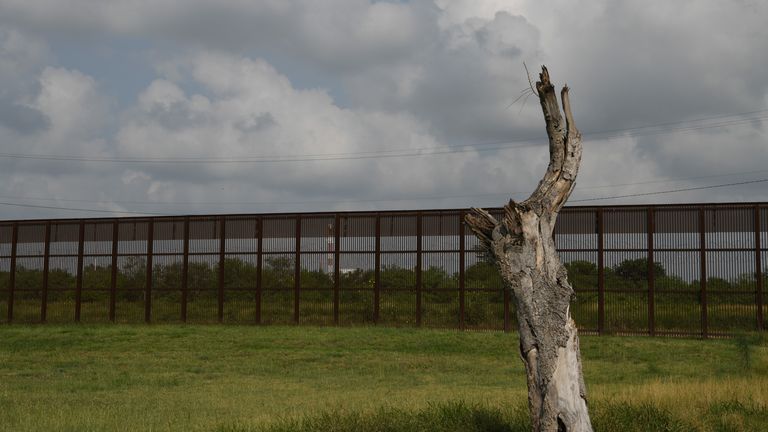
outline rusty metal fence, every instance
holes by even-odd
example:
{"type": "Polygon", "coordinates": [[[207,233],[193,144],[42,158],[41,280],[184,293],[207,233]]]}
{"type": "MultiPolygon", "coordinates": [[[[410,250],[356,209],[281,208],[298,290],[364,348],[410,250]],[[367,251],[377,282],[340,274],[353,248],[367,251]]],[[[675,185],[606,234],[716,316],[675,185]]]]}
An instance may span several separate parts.
{"type": "MultiPolygon", "coordinates": [[[[515,330],[514,305],[492,266],[477,256],[477,242],[462,222],[465,210],[434,210],[424,211],[316,213],[134,218],[0,221],[0,321],[9,323],[68,322],[209,322],[271,324],[430,326],[447,328],[515,330]]],[[[768,204],[764,203],[595,207],[567,207],[561,212],[554,238],[577,295],[571,311],[583,333],[716,336],[764,329],[765,304],[763,295],[768,275],[768,204]]]]}

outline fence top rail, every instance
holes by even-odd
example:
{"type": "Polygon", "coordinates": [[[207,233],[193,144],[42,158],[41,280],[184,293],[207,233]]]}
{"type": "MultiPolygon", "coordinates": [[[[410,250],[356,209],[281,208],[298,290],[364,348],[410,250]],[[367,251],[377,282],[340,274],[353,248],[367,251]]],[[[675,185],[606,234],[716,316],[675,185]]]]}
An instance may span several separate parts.
{"type": "MultiPolygon", "coordinates": [[[[360,211],[291,212],[212,214],[171,215],[79,218],[51,218],[17,219],[0,220],[0,225],[9,225],[44,224],[48,222],[55,224],[69,224],[82,222],[91,224],[96,223],[102,224],[117,221],[141,222],[156,221],[182,221],[186,219],[193,221],[217,221],[224,217],[227,221],[253,218],[272,219],[297,219],[325,218],[337,216],[344,217],[368,217],[415,216],[420,214],[424,216],[457,216],[469,210],[468,208],[448,208],[444,209],[360,211]]],[[[559,214],[583,212],[593,212],[601,209],[605,212],[616,211],[620,212],[645,210],[650,208],[672,210],[687,210],[704,208],[706,210],[719,209],[768,208],[768,202],[737,202],[701,203],[643,204],[602,205],[587,205],[565,206],[559,214]]],[[[492,213],[503,212],[503,207],[486,207],[485,209],[492,213]]]]}

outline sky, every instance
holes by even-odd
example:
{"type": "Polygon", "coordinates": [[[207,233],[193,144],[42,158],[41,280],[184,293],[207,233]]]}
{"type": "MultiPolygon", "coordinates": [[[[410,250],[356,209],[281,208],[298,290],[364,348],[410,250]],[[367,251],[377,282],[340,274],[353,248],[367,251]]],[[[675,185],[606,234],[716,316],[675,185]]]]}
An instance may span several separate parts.
{"type": "Polygon", "coordinates": [[[536,96],[530,96],[526,65],[534,82],[542,64],[547,65],[555,86],[569,85],[575,120],[584,137],[583,164],[569,205],[591,205],[768,201],[768,2],[757,0],[627,0],[424,0],[402,1],[343,0],[0,0],[0,219],[108,217],[144,214],[168,215],[494,207],[529,197],[546,169],[548,154],[543,116],[536,96]]]}

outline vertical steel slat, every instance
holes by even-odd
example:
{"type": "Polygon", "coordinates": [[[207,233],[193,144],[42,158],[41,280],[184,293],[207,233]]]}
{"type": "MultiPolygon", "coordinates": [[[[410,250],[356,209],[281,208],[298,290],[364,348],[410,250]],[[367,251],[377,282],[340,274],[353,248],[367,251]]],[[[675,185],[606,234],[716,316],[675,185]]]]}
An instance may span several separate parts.
{"type": "Polygon", "coordinates": [[[255,320],[257,324],[261,324],[261,313],[262,291],[262,277],[263,239],[263,220],[260,216],[257,220],[257,237],[258,235],[257,244],[257,267],[256,284],[255,303],[256,301],[255,310],[255,320]]]}
{"type": "Polygon", "coordinates": [[[293,319],[295,323],[299,324],[300,302],[300,284],[301,264],[300,260],[301,250],[301,215],[296,215],[295,228],[295,262],[294,285],[294,314],[293,319]]]}
{"type": "Polygon", "coordinates": [[[154,219],[149,219],[148,222],[147,256],[145,290],[145,322],[149,323],[151,321],[152,295],[153,258],[153,248],[154,226],[154,219]]]}
{"type": "Polygon", "coordinates": [[[654,251],[655,212],[653,207],[647,207],[647,247],[648,251],[647,255],[648,271],[647,269],[648,287],[648,310],[649,334],[654,337],[655,333],[655,276],[654,251]]]}
{"type": "Polygon", "coordinates": [[[465,329],[465,256],[466,252],[465,237],[465,225],[464,221],[465,215],[465,211],[462,210],[459,215],[459,279],[459,323],[461,330],[465,329]]]}
{"type": "Polygon", "coordinates": [[[116,304],[117,277],[118,269],[118,256],[119,234],[119,220],[116,218],[113,222],[112,231],[111,260],[110,290],[109,309],[109,319],[111,322],[115,322],[116,316],[115,310],[116,304]]]}
{"type": "Polygon", "coordinates": [[[188,304],[189,290],[188,273],[189,265],[190,221],[189,217],[184,217],[183,234],[183,251],[181,281],[181,321],[186,323],[188,314],[188,304]]]}
{"type": "Polygon", "coordinates": [[[226,218],[222,215],[219,219],[219,234],[220,238],[219,251],[218,276],[218,303],[217,318],[219,323],[223,323],[224,313],[224,300],[225,262],[226,232],[226,218]]]}
{"type": "Polygon", "coordinates": [[[340,215],[335,213],[334,230],[334,282],[333,315],[335,325],[339,325],[339,304],[340,300],[339,296],[340,282],[340,228],[340,215]]]}
{"type": "Polygon", "coordinates": [[[705,212],[703,206],[699,208],[699,235],[700,257],[700,292],[701,314],[701,334],[704,339],[708,337],[707,282],[706,249],[706,241],[705,212]]]}
{"type": "Polygon", "coordinates": [[[84,220],[80,220],[79,226],[78,249],[76,277],[75,309],[75,321],[80,323],[82,300],[83,271],[84,251],[84,220]]]}
{"type": "Polygon", "coordinates": [[[10,272],[9,277],[8,303],[7,312],[7,320],[9,323],[13,321],[14,303],[14,297],[16,286],[16,265],[17,257],[18,235],[18,223],[14,222],[12,226],[12,234],[11,257],[9,272],[10,272]]]}
{"type": "Polygon", "coordinates": [[[598,334],[602,335],[605,331],[605,285],[604,262],[604,232],[603,209],[599,208],[596,214],[598,240],[598,325],[598,334]]]}
{"type": "Polygon", "coordinates": [[[422,216],[421,212],[418,212],[416,218],[416,234],[417,246],[416,269],[416,325],[421,326],[422,306],[422,216]]]}
{"type": "Polygon", "coordinates": [[[375,274],[374,285],[374,318],[373,316],[374,323],[378,324],[380,315],[380,302],[381,280],[381,217],[380,213],[376,213],[375,224],[375,257],[374,270],[375,274]]]}
{"type": "Polygon", "coordinates": [[[759,205],[754,206],[754,220],[755,242],[756,270],[756,295],[757,317],[757,329],[760,331],[765,329],[763,311],[763,288],[762,262],[761,247],[761,229],[762,231],[759,205]]]}
{"type": "Polygon", "coordinates": [[[51,226],[51,221],[47,221],[45,225],[45,240],[44,251],[43,274],[41,309],[41,322],[47,322],[47,306],[49,282],[49,274],[50,248],[51,226]]]}

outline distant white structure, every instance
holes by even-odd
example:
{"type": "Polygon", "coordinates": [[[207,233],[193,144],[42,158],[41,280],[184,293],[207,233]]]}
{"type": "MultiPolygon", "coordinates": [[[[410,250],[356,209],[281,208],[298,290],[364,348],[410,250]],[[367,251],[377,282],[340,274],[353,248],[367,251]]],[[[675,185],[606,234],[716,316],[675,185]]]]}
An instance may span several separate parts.
{"type": "MultiPolygon", "coordinates": [[[[334,229],[333,224],[327,224],[327,245],[326,270],[327,274],[334,274],[335,266],[335,240],[334,229]]],[[[340,268],[339,271],[340,275],[353,273],[360,268],[340,268]]]]}

